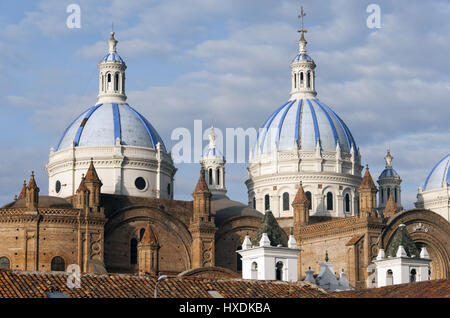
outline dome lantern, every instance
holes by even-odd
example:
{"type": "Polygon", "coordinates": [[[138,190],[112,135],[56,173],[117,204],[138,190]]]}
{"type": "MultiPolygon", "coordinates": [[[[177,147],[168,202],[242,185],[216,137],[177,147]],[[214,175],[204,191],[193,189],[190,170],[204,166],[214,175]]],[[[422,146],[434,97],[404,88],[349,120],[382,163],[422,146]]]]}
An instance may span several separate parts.
{"type": "Polygon", "coordinates": [[[128,97],[125,94],[125,75],[126,65],[122,58],[117,53],[116,47],[118,42],[115,38],[115,32],[111,31],[108,43],[109,47],[108,52],[98,65],[99,73],[99,93],[97,99],[97,104],[108,103],[124,103],[128,97]]]}
{"type": "Polygon", "coordinates": [[[301,28],[297,31],[301,34],[299,42],[299,52],[296,56],[292,61],[290,66],[292,74],[291,79],[292,83],[291,88],[291,99],[308,98],[314,98],[317,94],[315,90],[315,70],[314,72],[316,66],[312,58],[307,55],[306,46],[307,42],[304,37],[304,33],[308,32],[304,28],[303,21],[303,17],[307,14],[303,12],[303,7],[301,7],[301,12],[299,16],[301,23],[301,28]]]}

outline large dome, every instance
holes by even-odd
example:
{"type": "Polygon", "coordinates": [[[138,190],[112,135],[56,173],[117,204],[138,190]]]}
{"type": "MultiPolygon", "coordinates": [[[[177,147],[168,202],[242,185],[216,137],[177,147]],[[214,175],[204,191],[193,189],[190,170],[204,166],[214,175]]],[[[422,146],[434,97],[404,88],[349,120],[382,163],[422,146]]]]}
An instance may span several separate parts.
{"type": "Polygon", "coordinates": [[[448,154],[443,158],[435,165],[426,179],[423,190],[429,190],[433,189],[442,188],[445,182],[450,184],[450,154],[448,154]]]}
{"type": "Polygon", "coordinates": [[[156,148],[158,141],[165,152],[166,150],[163,141],[157,132],[145,117],[144,117],[126,103],[106,103],[104,104],[98,104],[88,109],[79,115],[66,129],[57,146],[56,151],[68,148],[72,146],[72,141],[77,146],[92,146],[115,145],[118,137],[123,145],[156,148]]]}
{"type": "MultiPolygon", "coordinates": [[[[297,147],[302,150],[311,150],[315,149],[318,142],[323,150],[331,150],[335,151],[338,143],[342,152],[350,153],[353,145],[355,153],[357,155],[357,147],[354,139],[350,131],[347,126],[337,114],[329,107],[317,99],[308,99],[306,98],[290,100],[270,115],[261,128],[256,145],[258,146],[261,153],[269,153],[275,150],[291,150],[297,147]]],[[[259,151],[255,146],[254,155],[259,151]]]]}

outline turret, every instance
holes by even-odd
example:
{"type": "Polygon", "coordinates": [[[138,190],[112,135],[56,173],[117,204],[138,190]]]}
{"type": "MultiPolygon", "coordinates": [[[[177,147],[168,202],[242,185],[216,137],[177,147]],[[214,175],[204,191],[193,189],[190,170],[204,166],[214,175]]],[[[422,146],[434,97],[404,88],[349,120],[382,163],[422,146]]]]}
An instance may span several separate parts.
{"type": "Polygon", "coordinates": [[[202,167],[205,171],[205,176],[204,174],[205,181],[213,195],[222,195],[226,194],[227,190],[225,184],[225,161],[224,157],[217,147],[216,140],[217,135],[216,134],[213,126],[211,126],[209,136],[209,144],[207,150],[203,153],[202,158],[200,162],[202,167]]]}
{"type": "Polygon", "coordinates": [[[37,212],[38,210],[39,193],[40,189],[38,188],[34,178],[34,171],[32,171],[30,179],[25,191],[26,205],[27,212],[37,212]]]}
{"type": "Polygon", "coordinates": [[[305,193],[301,181],[296,195],[292,204],[294,216],[294,228],[299,227],[297,226],[307,225],[309,222],[309,205],[310,203],[305,193]]]}
{"type": "Polygon", "coordinates": [[[376,197],[377,189],[370,174],[368,166],[366,166],[366,170],[363,178],[360,185],[359,190],[358,188],[360,203],[360,217],[370,217],[368,216],[377,217],[376,206],[376,197]]]}
{"type": "Polygon", "coordinates": [[[393,167],[392,162],[394,158],[391,154],[388,148],[385,158],[385,168],[380,175],[377,181],[379,185],[379,191],[378,212],[381,212],[386,206],[391,195],[398,209],[398,210],[402,210],[401,199],[401,183],[402,181],[400,177],[393,167]]]}

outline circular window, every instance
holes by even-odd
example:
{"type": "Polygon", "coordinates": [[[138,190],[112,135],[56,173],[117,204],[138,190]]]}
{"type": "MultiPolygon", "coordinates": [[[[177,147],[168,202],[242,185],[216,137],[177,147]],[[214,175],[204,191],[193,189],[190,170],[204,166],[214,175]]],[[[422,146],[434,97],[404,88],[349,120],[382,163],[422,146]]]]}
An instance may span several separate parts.
{"type": "Polygon", "coordinates": [[[58,180],[57,179],[55,186],[56,193],[59,193],[61,189],[61,182],[58,180]]]}
{"type": "Polygon", "coordinates": [[[140,177],[138,177],[137,179],[136,177],[135,184],[136,188],[140,190],[144,190],[146,186],[146,182],[144,178],[140,177]]]}

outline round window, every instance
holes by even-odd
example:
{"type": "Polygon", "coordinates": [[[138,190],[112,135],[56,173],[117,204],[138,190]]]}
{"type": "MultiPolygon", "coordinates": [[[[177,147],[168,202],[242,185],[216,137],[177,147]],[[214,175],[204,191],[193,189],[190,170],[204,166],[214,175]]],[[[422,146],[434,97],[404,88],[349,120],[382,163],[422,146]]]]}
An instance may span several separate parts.
{"type": "Polygon", "coordinates": [[[61,189],[61,182],[58,180],[57,179],[55,186],[56,193],[59,193],[61,189]]]}
{"type": "Polygon", "coordinates": [[[146,182],[144,178],[140,177],[138,177],[137,179],[136,177],[135,184],[136,188],[140,190],[144,190],[146,186],[146,182]]]}

